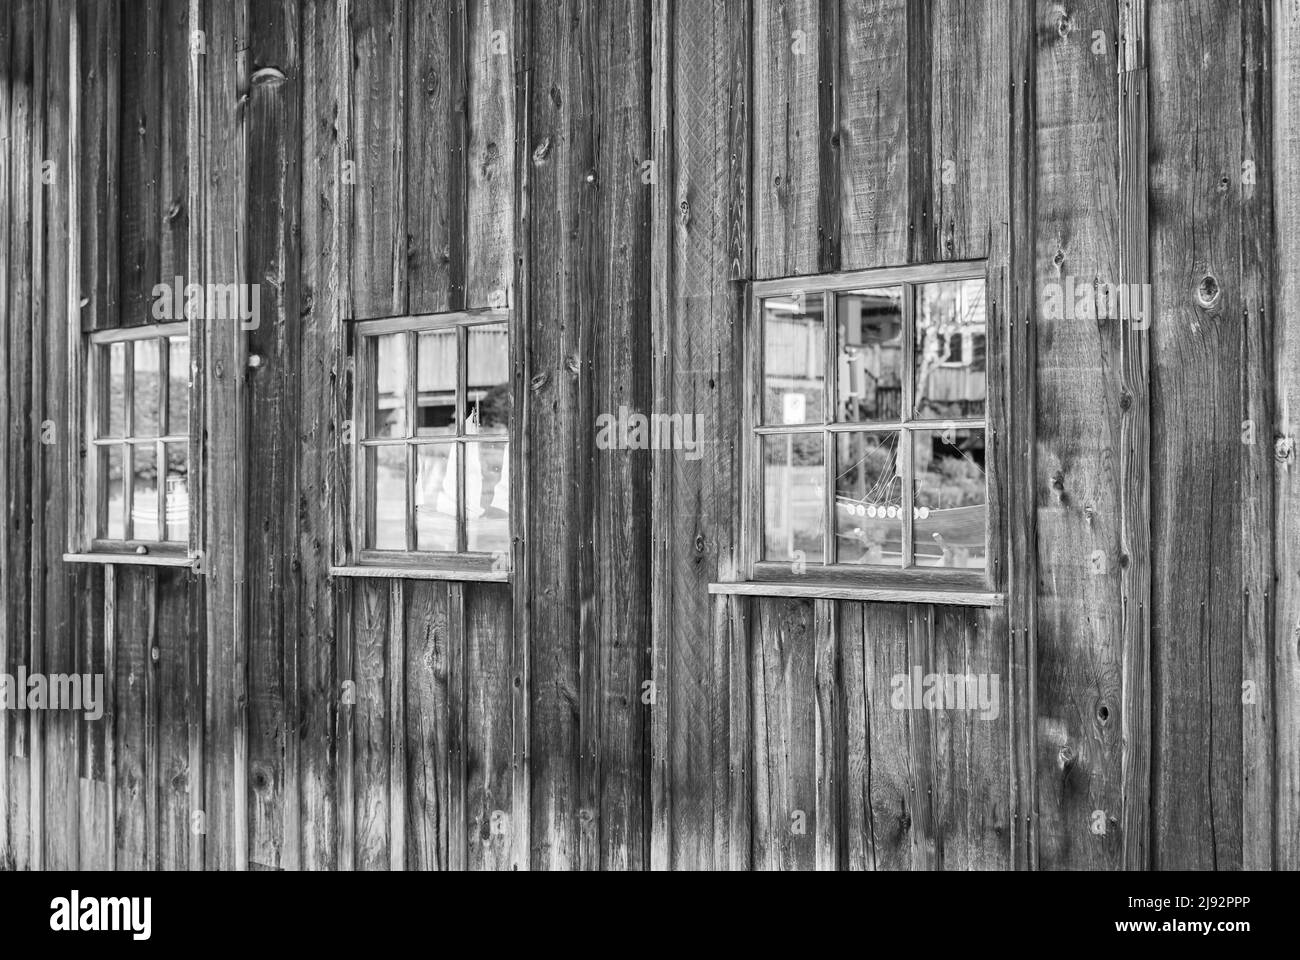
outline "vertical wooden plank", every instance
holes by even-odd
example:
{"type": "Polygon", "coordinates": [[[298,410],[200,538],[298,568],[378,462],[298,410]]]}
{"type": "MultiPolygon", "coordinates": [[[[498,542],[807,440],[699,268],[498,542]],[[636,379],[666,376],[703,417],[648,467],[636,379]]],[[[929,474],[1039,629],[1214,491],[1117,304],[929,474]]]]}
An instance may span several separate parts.
{"type": "Polygon", "coordinates": [[[109,870],[112,864],[112,827],[108,818],[106,752],[109,725],[107,701],[114,677],[105,670],[105,639],[112,633],[105,621],[105,582],[110,578],[111,566],[101,569],[92,568],[86,590],[78,606],[78,672],[102,678],[101,714],[93,720],[81,716],[76,718],[82,729],[80,733],[81,754],[79,760],[80,792],[80,847],[79,864],[85,870],[109,870]]]}
{"type": "Polygon", "coordinates": [[[153,772],[149,752],[153,734],[150,713],[153,679],[151,652],[157,638],[157,574],[154,569],[122,567],[119,573],[120,587],[115,601],[114,656],[115,708],[113,722],[116,740],[114,752],[116,797],[115,802],[116,869],[146,870],[155,868],[152,856],[154,803],[153,786],[148,775],[153,772]]]}
{"type": "Polygon", "coordinates": [[[513,154],[515,100],[512,46],[520,40],[512,31],[516,0],[481,0],[468,5],[467,63],[468,137],[466,152],[464,303],[467,308],[506,307],[513,274],[514,169],[513,154]]]}
{"type": "Polygon", "coordinates": [[[934,660],[925,669],[955,683],[945,687],[945,695],[963,696],[957,685],[965,684],[964,699],[926,716],[937,732],[935,802],[941,846],[940,861],[944,870],[1007,870],[1010,866],[1010,799],[1008,795],[1010,722],[1007,699],[1007,658],[1002,611],[955,607],[935,607],[934,612],[934,660]]]}
{"type": "Polygon", "coordinates": [[[907,262],[908,241],[907,99],[899,93],[907,88],[906,0],[843,0],[839,51],[840,67],[839,169],[841,205],[841,269],[854,270],[907,262]]]}
{"type": "Polygon", "coordinates": [[[1243,428],[1253,431],[1239,447],[1242,493],[1242,712],[1242,869],[1273,869],[1275,836],[1274,721],[1279,706],[1273,696],[1256,697],[1252,705],[1244,695],[1244,684],[1253,679],[1255,692],[1272,689],[1276,550],[1274,433],[1261,427],[1276,422],[1275,339],[1278,288],[1273,194],[1281,186],[1276,170],[1287,161],[1273,153],[1272,48],[1274,29],[1266,4],[1242,6],[1242,212],[1241,243],[1243,306],[1244,311],[1239,383],[1242,398],[1243,428]],[[1254,177],[1245,177],[1246,163],[1254,164],[1254,177]]]}
{"type": "Polygon", "coordinates": [[[1246,550],[1267,549],[1268,530],[1251,531],[1244,544],[1240,454],[1244,410],[1239,368],[1245,324],[1258,321],[1244,298],[1241,267],[1242,192],[1234,186],[1242,176],[1242,19],[1204,2],[1153,3],[1149,13],[1151,109],[1151,269],[1156,316],[1151,328],[1151,468],[1153,715],[1151,826],[1151,865],[1157,869],[1239,869],[1242,862],[1242,721],[1243,555],[1246,550]],[[1204,70],[1187,71],[1188,57],[1204,58],[1204,70]]]}
{"type": "Polygon", "coordinates": [[[249,485],[247,508],[249,539],[247,550],[249,682],[250,860],[262,867],[296,869],[301,861],[296,737],[283,736],[298,707],[297,631],[286,628],[297,621],[298,592],[291,587],[296,544],[294,512],[285,512],[284,504],[298,502],[296,446],[284,444],[284,438],[298,434],[302,405],[299,399],[300,301],[297,284],[285,281],[300,274],[301,150],[299,7],[293,0],[253,0],[250,6],[251,88],[246,109],[248,128],[249,277],[258,284],[258,316],[246,323],[248,351],[260,359],[247,382],[248,427],[246,437],[249,461],[259,480],[249,485]]]}
{"type": "Polygon", "coordinates": [[[754,207],[755,277],[762,278],[809,274],[818,271],[820,247],[819,196],[820,183],[819,84],[824,66],[821,61],[819,0],[761,0],[754,8],[754,207]]]}
{"type": "Polygon", "coordinates": [[[132,9],[134,15],[121,32],[121,71],[120,168],[117,183],[120,192],[118,230],[120,311],[116,325],[130,326],[154,322],[151,314],[153,286],[160,282],[163,211],[160,195],[163,178],[162,144],[166,122],[163,108],[162,45],[163,0],[150,0],[132,9]]]}
{"type": "Polygon", "coordinates": [[[196,718],[197,705],[190,696],[190,678],[194,671],[192,660],[197,654],[196,633],[197,585],[189,571],[158,572],[158,613],[151,681],[155,690],[156,729],[153,764],[156,776],[156,869],[181,871],[190,869],[192,837],[191,804],[190,729],[196,718]]]}
{"type": "Polygon", "coordinates": [[[697,454],[658,453],[652,477],[651,579],[655,705],[653,713],[652,860],[656,869],[712,869],[749,863],[748,824],[735,822],[735,812],[747,809],[750,780],[734,762],[748,721],[748,692],[733,685],[747,676],[748,665],[734,661],[748,641],[736,618],[707,593],[707,583],[740,576],[734,496],[738,486],[738,454],[733,445],[738,421],[742,303],[734,281],[751,276],[750,219],[750,47],[754,29],[748,4],[720,2],[705,4],[664,3],[656,12],[656,71],[653,271],[651,292],[654,413],[692,418],[703,427],[697,454]]]}
{"type": "MultiPolygon", "coordinates": [[[[911,869],[915,871],[934,871],[943,869],[944,824],[939,815],[938,805],[943,801],[939,779],[939,730],[941,719],[925,710],[923,705],[916,704],[914,695],[905,713],[907,754],[909,775],[908,784],[911,797],[911,869]]],[[[929,673],[936,658],[935,616],[933,606],[916,604],[908,607],[905,674],[910,683],[914,671],[929,673]]],[[[891,707],[897,708],[898,673],[891,678],[891,707]]]]}
{"type": "Polygon", "coordinates": [[[403,580],[391,580],[389,584],[389,601],[386,675],[388,700],[389,786],[388,810],[390,819],[388,831],[388,864],[390,870],[405,870],[407,828],[406,824],[407,770],[405,741],[406,721],[406,692],[405,605],[403,580]]]}
{"type": "MultiPolygon", "coordinates": [[[[246,870],[248,859],[247,788],[248,772],[247,753],[246,520],[247,469],[244,406],[247,343],[238,323],[215,321],[204,324],[203,414],[208,432],[204,468],[204,534],[207,655],[205,775],[206,865],[214,869],[246,870]]],[[[247,111],[231,109],[249,89],[247,0],[230,4],[213,4],[203,9],[205,53],[200,56],[203,124],[203,279],[210,283],[246,282],[246,233],[247,111]]]]}
{"type": "MultiPolygon", "coordinates": [[[[1275,811],[1274,868],[1300,870],[1300,850],[1286,839],[1300,835],[1300,707],[1294,692],[1300,689],[1300,536],[1300,4],[1293,0],[1275,0],[1272,6],[1273,126],[1272,153],[1276,171],[1274,201],[1277,244],[1276,264],[1275,353],[1276,399],[1275,534],[1277,592],[1273,658],[1275,672],[1271,686],[1256,680],[1259,703],[1276,702],[1276,756],[1274,770],[1275,811]]],[[[1247,680],[1260,674],[1247,663],[1247,680]]]]}
{"type": "Polygon", "coordinates": [[[847,708],[838,638],[835,601],[817,600],[814,604],[814,641],[816,810],[814,815],[816,869],[832,871],[845,868],[847,857],[847,816],[848,738],[845,722],[847,708]]]}
{"type": "Polygon", "coordinates": [[[341,264],[335,236],[343,217],[338,112],[342,107],[336,45],[342,44],[334,3],[314,3],[302,8],[302,178],[301,319],[297,377],[299,419],[296,449],[299,507],[296,516],[296,579],[298,619],[294,626],[298,655],[300,722],[290,733],[298,739],[301,866],[305,869],[331,869],[337,864],[335,788],[335,720],[341,693],[334,652],[348,631],[335,608],[335,588],[327,575],[332,560],[334,500],[339,494],[336,478],[342,467],[336,456],[344,421],[335,412],[346,400],[345,355],[341,348],[343,335],[339,305],[341,264]]]}
{"type": "Polygon", "coordinates": [[[77,0],[77,23],[80,36],[78,64],[81,110],[77,120],[79,137],[78,186],[80,253],[80,319],[82,328],[88,330],[115,325],[117,313],[118,266],[115,258],[118,202],[117,179],[120,108],[118,92],[121,44],[118,32],[117,3],[97,0],[77,0]]]}
{"type": "Polygon", "coordinates": [[[870,804],[870,731],[867,712],[868,696],[864,640],[864,615],[869,605],[842,601],[836,604],[833,612],[839,671],[838,695],[842,721],[841,786],[839,792],[841,835],[839,846],[842,856],[839,866],[844,870],[859,871],[873,869],[871,839],[872,818],[870,804]]]}
{"type": "Polygon", "coordinates": [[[515,824],[511,821],[513,748],[510,658],[512,617],[510,591],[496,584],[470,584],[465,588],[465,677],[468,755],[466,793],[466,809],[469,844],[467,866],[469,870],[510,870],[516,837],[515,824]]]}
{"type": "Polygon", "coordinates": [[[414,871],[446,870],[448,866],[448,822],[450,798],[448,739],[448,702],[450,626],[447,583],[411,581],[405,589],[405,727],[400,741],[405,750],[407,771],[405,867],[414,871]]]}
{"type": "Polygon", "coordinates": [[[390,594],[388,582],[379,580],[356,581],[354,592],[353,640],[355,651],[355,722],[356,870],[386,870],[389,865],[389,752],[390,720],[388,690],[385,682],[386,652],[389,633],[390,594]]]}
{"type": "Polygon", "coordinates": [[[406,37],[408,0],[379,0],[351,5],[352,83],[351,123],[354,134],[355,216],[352,222],[354,244],[351,271],[353,317],[364,318],[402,315],[407,309],[407,262],[404,137],[406,37]]]}
{"type": "MultiPolygon", "coordinates": [[[[0,303],[8,310],[10,273],[8,242],[10,238],[11,220],[9,197],[11,164],[9,146],[11,115],[12,70],[0,71],[0,132],[4,138],[0,150],[0,195],[5,201],[0,207],[0,303]]],[[[9,324],[0,326],[0,371],[4,373],[5,386],[0,389],[0,423],[5,424],[6,454],[0,458],[0,578],[9,583],[10,559],[10,528],[9,487],[10,467],[8,449],[11,402],[7,385],[9,373],[9,324]]],[[[16,839],[10,820],[10,730],[9,711],[0,711],[0,868],[14,869],[12,846],[16,839]]],[[[8,673],[12,626],[8,597],[0,601],[0,671],[8,673]]],[[[0,47],[9,63],[13,4],[5,4],[0,10],[0,47]]]]}
{"type": "Polygon", "coordinates": [[[816,868],[816,828],[817,796],[815,746],[815,676],[816,622],[812,600],[763,599],[756,604],[752,675],[754,750],[754,868],[768,870],[811,870],[816,868]]]}
{"type": "Polygon", "coordinates": [[[469,767],[467,736],[467,696],[465,584],[453,582],[448,586],[448,669],[449,681],[447,690],[448,812],[447,866],[450,871],[463,872],[468,869],[469,837],[467,784],[469,767]]]}
{"type": "MultiPolygon", "coordinates": [[[[1117,63],[1111,46],[1093,54],[1093,30],[1117,37],[1116,5],[1099,0],[1078,5],[1069,12],[1038,3],[1037,57],[1033,81],[1037,86],[1036,251],[1033,293],[1038,349],[1035,504],[1038,532],[1036,711],[1039,862],[1044,869],[1115,869],[1122,863],[1122,683],[1124,616],[1138,614],[1142,598],[1133,596],[1126,607],[1120,580],[1124,516],[1135,518],[1120,486],[1122,429],[1147,414],[1123,396],[1120,323],[1044,309],[1049,290],[1059,299],[1077,300],[1070,278],[1082,288],[1097,280],[1119,282],[1120,264],[1115,241],[1119,218],[1117,63]],[[1092,200],[1080,204],[1078,185],[1083,170],[1093,186],[1092,200]],[[1095,811],[1101,811],[1106,833],[1092,832],[1095,811]]],[[[1140,554],[1123,562],[1143,563],[1140,554]]]]}
{"type": "Polygon", "coordinates": [[[465,0],[442,0],[410,6],[405,88],[406,106],[405,149],[409,310],[417,315],[451,310],[453,259],[459,260],[454,272],[464,278],[463,226],[464,128],[460,122],[466,107],[453,99],[461,84],[454,79],[454,71],[466,69],[462,49],[453,49],[453,22],[464,16],[465,0]]]}
{"type": "Polygon", "coordinates": [[[861,644],[864,672],[861,692],[867,751],[864,779],[853,781],[853,797],[862,801],[867,830],[864,867],[874,870],[909,870],[913,864],[912,833],[917,827],[917,805],[926,799],[917,797],[908,743],[909,717],[892,707],[893,677],[909,672],[909,607],[890,604],[864,604],[860,606],[861,633],[855,637],[842,633],[842,644],[861,644]]]}

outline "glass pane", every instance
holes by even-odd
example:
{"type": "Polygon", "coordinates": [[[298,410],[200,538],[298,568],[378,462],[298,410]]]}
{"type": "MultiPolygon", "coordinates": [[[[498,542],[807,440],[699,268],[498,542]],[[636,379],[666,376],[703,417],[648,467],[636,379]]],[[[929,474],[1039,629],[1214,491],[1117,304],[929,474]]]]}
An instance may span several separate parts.
{"type": "Polygon", "coordinates": [[[898,421],[902,420],[903,356],[903,334],[904,314],[901,288],[881,288],[846,292],[836,295],[838,384],[837,420],[844,422],[898,421]]]}
{"type": "Polygon", "coordinates": [[[372,369],[375,388],[375,404],[373,412],[372,431],[369,436],[373,438],[394,438],[407,436],[407,389],[408,377],[407,354],[408,335],[404,333],[379,336],[372,339],[372,355],[375,365],[372,369]]]}
{"type": "Polygon", "coordinates": [[[187,542],[189,535],[189,517],[190,505],[188,483],[188,466],[187,445],[179,443],[166,444],[165,517],[166,524],[165,539],[172,542],[187,542]]]}
{"type": "Polygon", "coordinates": [[[915,497],[913,528],[916,566],[984,568],[986,564],[987,488],[985,473],[985,436],[983,430],[916,431],[914,438],[915,497]]]}
{"type": "Polygon", "coordinates": [[[417,447],[417,481],[415,493],[417,546],[420,551],[433,552],[454,552],[458,550],[457,539],[458,479],[456,463],[456,443],[422,445],[417,447]]]}
{"type": "Polygon", "coordinates": [[[509,468],[508,445],[504,443],[467,443],[465,447],[465,461],[467,548],[470,552],[492,553],[509,550],[509,468]]]}
{"type": "Polygon", "coordinates": [[[764,560],[823,563],[823,541],[825,501],[824,434],[818,433],[763,436],[764,560]]]}
{"type": "Polygon", "coordinates": [[[983,342],[987,331],[984,283],[981,279],[920,285],[916,289],[916,417],[924,419],[984,418],[987,382],[983,342]]]}
{"type": "Polygon", "coordinates": [[[837,563],[903,566],[903,487],[899,465],[900,433],[886,433],[847,433],[836,436],[836,527],[837,563]]]}
{"type": "Polygon", "coordinates": [[[134,358],[134,389],[133,404],[134,412],[133,437],[155,437],[160,435],[160,406],[161,400],[160,379],[161,367],[160,362],[162,341],[158,340],[143,340],[135,343],[134,358]]]}
{"type": "Polygon", "coordinates": [[[509,349],[508,326],[504,323],[467,327],[467,416],[466,433],[506,434],[508,430],[511,396],[509,377],[509,349]]]}
{"type": "Polygon", "coordinates": [[[418,348],[418,390],[416,434],[420,436],[454,435],[456,415],[457,332],[453,329],[420,333],[418,348]]]}
{"type": "Polygon", "coordinates": [[[118,342],[106,345],[107,363],[107,378],[103,400],[107,408],[107,415],[101,423],[103,437],[119,438],[125,436],[126,354],[129,343],[118,342]]]}
{"type": "Polygon", "coordinates": [[[367,448],[369,467],[368,473],[373,484],[374,493],[370,509],[372,539],[370,545],[372,549],[403,551],[407,550],[406,529],[406,465],[407,447],[401,444],[367,448]]]}
{"type": "Polygon", "coordinates": [[[112,540],[120,540],[124,538],[124,521],[125,515],[123,457],[125,448],[117,445],[99,448],[100,454],[101,490],[105,493],[100,507],[99,530],[100,536],[112,540]]]}
{"type": "Polygon", "coordinates": [[[169,342],[169,362],[168,419],[167,431],[169,435],[184,435],[188,433],[190,358],[188,337],[174,337],[169,342]]]}
{"type": "Polygon", "coordinates": [[[824,422],[824,389],[826,336],[822,295],[792,296],[764,300],[762,307],[764,347],[764,384],[763,423],[769,425],[788,425],[824,422]]]}
{"type": "Polygon", "coordinates": [[[134,467],[133,496],[131,510],[133,540],[151,541],[159,539],[159,527],[156,450],[152,444],[134,445],[133,456],[134,467]]]}

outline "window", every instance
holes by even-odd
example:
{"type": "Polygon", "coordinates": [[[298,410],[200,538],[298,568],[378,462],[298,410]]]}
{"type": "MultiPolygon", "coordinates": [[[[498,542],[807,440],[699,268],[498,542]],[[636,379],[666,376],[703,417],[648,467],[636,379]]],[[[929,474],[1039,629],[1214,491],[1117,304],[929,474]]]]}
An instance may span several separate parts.
{"type": "Polygon", "coordinates": [[[140,554],[187,554],[190,535],[190,355],[187,323],[177,323],[101,331],[91,334],[88,361],[87,537],[94,552],[128,552],[140,554]]]}
{"type": "Polygon", "coordinates": [[[356,323],[355,472],[357,483],[354,538],[362,564],[397,563],[459,569],[507,569],[510,546],[510,438],[511,389],[508,317],[499,312],[367,321],[356,323]]]}
{"type": "Polygon", "coordinates": [[[793,567],[800,574],[890,580],[921,578],[972,586],[986,584],[989,550],[987,376],[985,359],[987,328],[984,264],[946,264],[787,281],[764,281],[753,285],[754,334],[749,340],[752,395],[746,417],[748,443],[747,498],[750,569],[756,579],[787,579],[793,567]]]}

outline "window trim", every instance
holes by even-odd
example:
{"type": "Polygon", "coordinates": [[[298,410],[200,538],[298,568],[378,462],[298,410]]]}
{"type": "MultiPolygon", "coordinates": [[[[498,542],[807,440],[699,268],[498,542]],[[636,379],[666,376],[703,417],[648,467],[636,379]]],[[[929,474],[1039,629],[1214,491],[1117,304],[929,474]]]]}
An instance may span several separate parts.
{"type": "MultiPolygon", "coordinates": [[[[194,328],[188,320],[181,320],[121,327],[100,328],[79,335],[78,344],[85,373],[85,392],[78,406],[76,430],[81,456],[81,469],[76,474],[81,489],[73,491],[68,504],[80,503],[80,513],[69,526],[69,551],[62,558],[67,562],[100,563],[121,563],[160,566],[195,567],[201,558],[194,546],[200,496],[195,488],[197,452],[195,448],[194,328]],[[188,491],[188,533],[185,540],[151,541],[128,538],[119,540],[100,537],[98,523],[102,497],[98,449],[116,442],[134,449],[140,439],[160,445],[184,443],[190,480],[188,491]],[[134,414],[133,396],[134,388],[133,365],[129,363],[125,373],[124,438],[98,438],[103,410],[97,403],[105,374],[98,348],[109,344],[159,340],[166,342],[183,336],[188,342],[191,367],[187,380],[187,423],[180,433],[170,429],[153,438],[131,438],[130,421],[134,414]]],[[[164,346],[160,353],[160,378],[166,378],[165,386],[160,382],[160,425],[168,415],[170,383],[169,371],[170,351],[164,346]]],[[[165,522],[166,484],[158,482],[159,518],[165,522]]],[[[128,517],[131,508],[129,487],[123,491],[128,517]]]]}
{"type": "MultiPolygon", "coordinates": [[[[918,596],[966,590],[992,604],[1000,603],[1001,563],[1001,476],[996,445],[1003,435],[1003,340],[998,309],[1003,300],[991,260],[941,262],[750,282],[745,302],[741,417],[740,578],[744,583],[768,585],[771,590],[908,590],[918,596]],[[874,428],[904,431],[902,425],[912,423],[913,379],[904,378],[902,415],[897,422],[836,424],[832,407],[824,412],[824,423],[790,427],[762,424],[764,402],[762,300],[795,293],[824,296],[858,288],[952,282],[981,279],[985,285],[986,404],[983,418],[951,418],[935,422],[935,427],[981,425],[985,433],[985,477],[987,493],[986,565],[979,570],[916,566],[892,568],[852,564],[809,564],[803,573],[796,574],[790,561],[763,560],[762,444],[758,440],[765,433],[808,432],[812,433],[869,432],[874,428]]],[[[835,353],[834,314],[827,314],[825,395],[833,401],[835,353]]],[[[914,301],[904,297],[904,354],[910,359],[914,353],[914,301]]],[[[823,537],[834,537],[834,484],[827,484],[823,537]]],[[[903,524],[906,551],[911,553],[911,524],[903,524]]],[[[905,491],[905,509],[910,508],[911,491],[905,491]]],[[[910,466],[911,450],[899,451],[910,466]]]]}
{"type": "MultiPolygon", "coordinates": [[[[421,441],[413,437],[393,441],[408,447],[408,471],[412,452],[419,445],[453,444],[460,450],[469,442],[504,442],[510,451],[508,546],[498,552],[384,551],[366,547],[368,496],[364,458],[367,447],[384,445],[367,442],[371,416],[370,401],[372,387],[364,340],[394,333],[415,333],[417,342],[420,333],[452,329],[460,331],[491,324],[504,324],[507,331],[507,367],[513,371],[514,311],[507,307],[465,310],[354,321],[348,323],[348,345],[351,357],[352,383],[350,404],[351,430],[345,457],[351,468],[347,525],[347,555],[344,562],[331,567],[332,577],[405,577],[413,579],[508,581],[511,575],[516,534],[515,497],[516,448],[513,373],[507,378],[512,397],[512,409],[505,433],[482,435],[478,441],[464,440],[463,429],[468,353],[458,348],[457,369],[457,433],[421,441]]],[[[407,413],[412,432],[416,430],[411,407],[418,403],[418,358],[408,352],[407,362],[408,390],[407,413]]],[[[457,468],[464,484],[465,457],[457,456],[457,468]]],[[[457,516],[458,529],[463,529],[464,518],[457,516]]]]}

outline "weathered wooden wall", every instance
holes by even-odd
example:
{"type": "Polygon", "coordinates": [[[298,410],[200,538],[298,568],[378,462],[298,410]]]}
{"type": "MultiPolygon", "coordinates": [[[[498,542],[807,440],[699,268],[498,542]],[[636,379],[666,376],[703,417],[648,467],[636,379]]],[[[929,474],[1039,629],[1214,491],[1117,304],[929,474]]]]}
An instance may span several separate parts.
{"type": "Polygon", "coordinates": [[[6,430],[0,468],[0,665],[108,673],[112,708],[102,722],[0,711],[0,863],[18,868],[479,869],[950,869],[1295,866],[1300,777],[1297,751],[1296,360],[1297,4],[1103,0],[142,0],[5,0],[0,6],[0,406],[6,430]],[[969,258],[990,261],[990,340],[1005,389],[993,398],[1002,606],[991,608],[710,595],[708,584],[738,580],[742,331],[746,280],[969,258]],[[515,567],[511,584],[330,577],[345,556],[351,320],[509,304],[513,311],[515,567]],[[82,331],[148,322],[153,284],[172,278],[261,284],[260,325],[193,322],[202,571],[63,564],[79,396],[69,372],[82,331]],[[889,681],[913,668],[1000,676],[999,717],[892,709],[889,681]],[[704,415],[704,457],[596,448],[595,416],[619,409],[704,415]],[[1045,285],[1066,278],[1152,284],[1152,325],[1050,318],[1039,308],[1045,285]]]}

